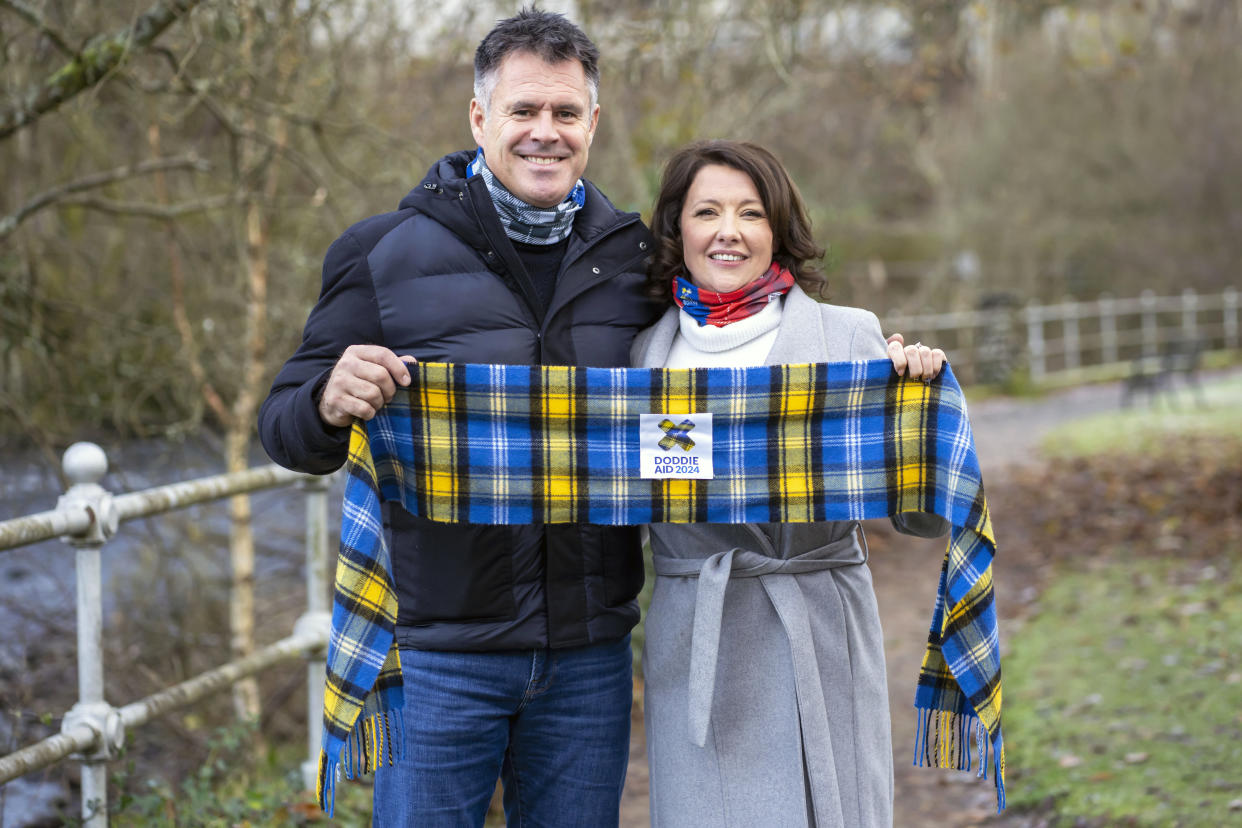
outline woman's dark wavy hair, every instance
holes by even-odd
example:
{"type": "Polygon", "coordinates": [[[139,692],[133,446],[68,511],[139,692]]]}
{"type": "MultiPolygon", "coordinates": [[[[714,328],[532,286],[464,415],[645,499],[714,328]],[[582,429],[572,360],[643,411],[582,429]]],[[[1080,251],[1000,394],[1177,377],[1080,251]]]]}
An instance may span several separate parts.
{"type": "Polygon", "coordinates": [[[816,266],[826,252],[814,242],[804,202],[796,186],[779,160],[768,150],[749,142],[711,140],[691,144],[677,151],[665,164],[660,190],[652,217],[651,228],[656,240],[655,254],[648,270],[647,291],[650,296],[672,303],[671,280],[677,275],[685,275],[684,256],[680,219],[685,197],[697,173],[705,166],[718,164],[736,169],[748,175],[758,191],[773,234],[774,258],[793,274],[798,284],[809,293],[822,296],[828,282],[816,266]]]}

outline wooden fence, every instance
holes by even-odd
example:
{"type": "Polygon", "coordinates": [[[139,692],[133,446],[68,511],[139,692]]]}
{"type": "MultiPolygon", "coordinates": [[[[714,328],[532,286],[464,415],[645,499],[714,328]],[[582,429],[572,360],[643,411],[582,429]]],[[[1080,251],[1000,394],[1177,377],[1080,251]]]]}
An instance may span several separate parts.
{"type": "Polygon", "coordinates": [[[981,309],[937,314],[888,314],[882,318],[885,332],[901,331],[909,342],[918,340],[946,350],[957,374],[963,381],[975,383],[1003,383],[1022,370],[1035,385],[1060,379],[1071,380],[1093,373],[1123,373],[1140,361],[1168,355],[1239,349],[1239,292],[1231,287],[1218,294],[1201,295],[1189,289],[1176,296],[1158,296],[1149,290],[1132,299],[1104,296],[1092,301],[1069,301],[1047,305],[995,302],[981,309]]]}

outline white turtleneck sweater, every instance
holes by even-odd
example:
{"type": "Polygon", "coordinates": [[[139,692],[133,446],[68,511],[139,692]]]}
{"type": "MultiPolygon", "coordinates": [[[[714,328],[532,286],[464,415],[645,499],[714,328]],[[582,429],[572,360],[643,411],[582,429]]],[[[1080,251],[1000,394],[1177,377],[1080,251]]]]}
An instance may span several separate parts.
{"type": "Polygon", "coordinates": [[[665,364],[665,368],[716,367],[749,367],[763,365],[775,341],[783,307],[783,297],[779,297],[752,316],[718,327],[711,325],[700,325],[694,318],[683,310],[679,311],[679,331],[673,342],[665,364]]]}

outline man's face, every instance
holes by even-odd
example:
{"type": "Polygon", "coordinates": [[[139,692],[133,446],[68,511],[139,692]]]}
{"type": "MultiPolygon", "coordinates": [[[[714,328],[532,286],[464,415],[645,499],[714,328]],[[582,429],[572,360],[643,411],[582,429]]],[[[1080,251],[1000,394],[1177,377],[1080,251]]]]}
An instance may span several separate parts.
{"type": "Polygon", "coordinates": [[[470,119],[473,136],[483,151],[489,168],[504,186],[521,199],[535,206],[550,207],[563,201],[584,172],[599,113],[598,105],[592,108],[585,72],[580,62],[572,60],[549,64],[533,53],[521,52],[508,55],[500,65],[486,118],[481,101],[471,100],[470,119]]]}

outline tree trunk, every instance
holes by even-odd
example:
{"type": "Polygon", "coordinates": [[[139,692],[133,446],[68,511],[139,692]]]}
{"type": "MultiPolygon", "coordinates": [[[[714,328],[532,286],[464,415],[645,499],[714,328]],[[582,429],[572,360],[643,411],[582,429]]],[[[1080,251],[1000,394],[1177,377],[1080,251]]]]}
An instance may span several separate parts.
{"type": "MultiPolygon", "coordinates": [[[[254,589],[255,555],[252,526],[252,511],[248,494],[230,497],[230,536],[229,541],[231,569],[230,606],[230,645],[232,659],[239,659],[255,651],[254,618],[254,589]]],[[[226,452],[227,472],[243,471],[248,467],[249,425],[248,420],[244,425],[232,424],[226,435],[226,452]]],[[[261,714],[261,706],[257,680],[252,676],[234,684],[233,703],[236,716],[241,720],[255,719],[261,714]]]]}

